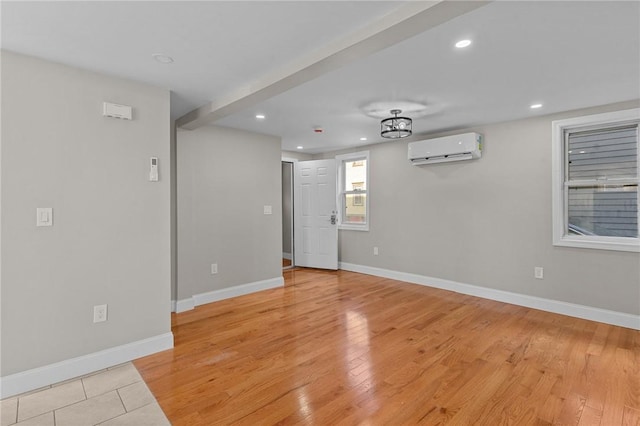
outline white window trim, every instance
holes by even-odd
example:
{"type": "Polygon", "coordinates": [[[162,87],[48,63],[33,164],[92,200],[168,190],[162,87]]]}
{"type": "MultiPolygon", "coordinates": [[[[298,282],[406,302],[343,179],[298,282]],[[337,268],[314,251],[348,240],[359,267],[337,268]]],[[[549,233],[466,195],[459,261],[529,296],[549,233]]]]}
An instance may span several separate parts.
{"type": "Polygon", "coordinates": [[[370,170],[369,151],[360,151],[360,152],[338,155],[335,157],[337,165],[338,174],[337,185],[337,204],[339,213],[338,216],[338,230],[345,230],[368,231],[371,218],[370,211],[370,170]],[[352,161],[365,158],[367,167],[366,174],[366,198],[365,196],[366,222],[363,224],[344,224],[343,221],[344,208],[342,195],[343,191],[344,170],[343,163],[345,161],[352,161]]]}
{"type": "MultiPolygon", "coordinates": [[[[552,123],[552,210],[553,246],[559,246],[636,252],[640,252],[640,238],[628,238],[616,237],[565,235],[565,209],[564,152],[564,137],[565,131],[587,127],[614,126],[637,123],[640,119],[640,108],[632,109],[554,121],[552,123]]],[[[640,166],[640,148],[638,163],[640,166]]]]}

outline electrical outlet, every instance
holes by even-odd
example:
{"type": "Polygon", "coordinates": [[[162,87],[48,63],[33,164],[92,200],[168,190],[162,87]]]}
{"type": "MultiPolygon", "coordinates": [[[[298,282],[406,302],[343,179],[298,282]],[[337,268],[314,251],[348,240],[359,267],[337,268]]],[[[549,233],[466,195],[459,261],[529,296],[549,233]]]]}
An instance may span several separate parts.
{"type": "Polygon", "coordinates": [[[211,275],[219,273],[218,272],[218,267],[217,263],[212,263],[211,266],[211,275]]]}
{"type": "Polygon", "coordinates": [[[107,305],[105,304],[103,305],[98,305],[94,306],[94,315],[93,322],[96,323],[103,322],[107,321],[107,305]]]}
{"type": "Polygon", "coordinates": [[[373,249],[373,253],[376,257],[379,253],[378,247],[374,247],[373,249]]]}
{"type": "Polygon", "coordinates": [[[543,267],[534,267],[534,277],[537,279],[542,279],[544,278],[544,274],[543,267]]]}

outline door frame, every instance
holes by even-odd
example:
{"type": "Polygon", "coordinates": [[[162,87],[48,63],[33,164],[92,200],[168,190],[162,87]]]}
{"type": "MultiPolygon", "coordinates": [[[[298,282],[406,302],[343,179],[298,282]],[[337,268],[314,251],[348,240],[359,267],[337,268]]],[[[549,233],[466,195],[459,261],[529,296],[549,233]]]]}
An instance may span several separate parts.
{"type": "Polygon", "coordinates": [[[291,265],[287,267],[283,267],[283,270],[290,269],[295,267],[295,234],[294,236],[295,228],[295,196],[294,192],[295,186],[295,165],[299,160],[294,158],[282,156],[281,159],[281,163],[291,163],[291,189],[290,187],[291,195],[291,227],[290,231],[291,239],[290,243],[291,245],[291,265]]]}

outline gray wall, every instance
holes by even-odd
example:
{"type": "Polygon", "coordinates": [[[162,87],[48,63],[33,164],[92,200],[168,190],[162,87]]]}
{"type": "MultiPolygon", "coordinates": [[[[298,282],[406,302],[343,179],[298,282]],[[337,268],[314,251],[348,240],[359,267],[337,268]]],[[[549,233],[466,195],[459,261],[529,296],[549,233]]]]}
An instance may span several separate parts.
{"type": "Polygon", "coordinates": [[[2,142],[1,169],[2,249],[1,294],[2,376],[7,375],[170,332],[170,292],[169,91],[2,51],[2,142]],[[102,101],[133,105],[134,121],[111,119],[102,116],[102,101]],[[35,228],[35,207],[53,207],[53,227],[35,228]],[[107,303],[109,308],[108,322],[93,324],[93,306],[107,303]],[[149,159],[152,155],[159,158],[160,182],[148,182],[149,159]]]}
{"type": "MultiPolygon", "coordinates": [[[[340,261],[446,279],[464,283],[633,314],[640,314],[640,256],[636,253],[556,247],[552,246],[551,187],[551,120],[638,107],[638,102],[626,103],[456,131],[449,134],[477,131],[484,134],[486,143],[480,160],[415,167],[407,162],[407,141],[397,141],[357,148],[356,152],[368,148],[371,155],[371,226],[369,232],[340,231],[340,261]],[[544,266],[544,280],[536,280],[533,276],[534,266],[544,266]],[[379,256],[373,256],[373,246],[379,247],[379,256]]],[[[316,157],[333,158],[336,152],[316,157]]]]}
{"type": "Polygon", "coordinates": [[[213,126],[205,126],[193,131],[179,129],[177,134],[178,212],[178,301],[197,294],[273,278],[281,277],[282,230],[281,213],[281,162],[280,139],[248,132],[213,126]],[[272,205],[272,215],[263,215],[263,205],[272,205]],[[209,268],[212,263],[218,263],[218,274],[212,275],[209,268]]]}

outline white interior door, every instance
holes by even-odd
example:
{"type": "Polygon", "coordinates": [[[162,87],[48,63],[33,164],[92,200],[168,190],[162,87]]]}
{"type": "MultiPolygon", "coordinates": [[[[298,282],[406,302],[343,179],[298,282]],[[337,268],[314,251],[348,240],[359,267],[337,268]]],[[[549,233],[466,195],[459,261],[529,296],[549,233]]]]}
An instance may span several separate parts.
{"type": "Polygon", "coordinates": [[[294,196],[294,256],[296,266],[310,267],[337,270],[338,266],[338,236],[336,218],[337,211],[336,204],[336,161],[331,160],[302,161],[295,163],[294,196]]]}

